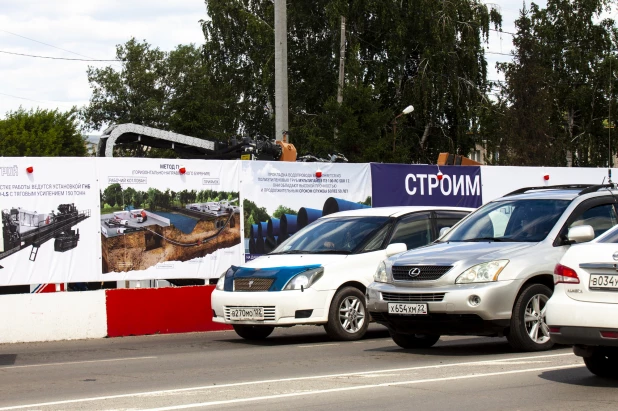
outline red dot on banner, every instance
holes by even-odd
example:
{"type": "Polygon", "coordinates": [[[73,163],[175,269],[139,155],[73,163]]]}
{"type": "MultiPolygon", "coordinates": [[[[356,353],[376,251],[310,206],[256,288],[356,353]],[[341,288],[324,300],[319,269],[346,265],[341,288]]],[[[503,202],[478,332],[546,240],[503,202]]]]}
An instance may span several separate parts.
{"type": "Polygon", "coordinates": [[[440,171],[437,175],[437,178],[440,182],[443,178],[443,175],[440,171]]]}
{"type": "Polygon", "coordinates": [[[548,181],[550,178],[550,176],[548,175],[544,175],[543,177],[545,181],[548,181]]]}
{"type": "Polygon", "coordinates": [[[33,173],[34,169],[32,166],[28,166],[30,167],[27,167],[26,171],[29,173],[33,173]]]}
{"type": "Polygon", "coordinates": [[[185,174],[186,173],[186,169],[185,167],[181,167],[179,170],[180,175],[181,174],[185,174]]]}
{"type": "Polygon", "coordinates": [[[316,170],[316,178],[320,178],[322,177],[322,173],[319,169],[317,172],[316,170]]]}

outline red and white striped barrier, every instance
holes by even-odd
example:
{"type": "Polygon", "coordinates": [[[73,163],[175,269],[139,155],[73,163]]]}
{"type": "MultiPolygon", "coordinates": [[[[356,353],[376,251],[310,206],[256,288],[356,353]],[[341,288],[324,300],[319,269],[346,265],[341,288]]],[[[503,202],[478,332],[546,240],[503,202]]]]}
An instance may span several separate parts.
{"type": "Polygon", "coordinates": [[[231,327],[212,322],[210,298],[214,286],[199,286],[164,288],[103,290],[79,292],[47,292],[42,290],[56,291],[56,284],[39,287],[29,294],[0,295],[0,343],[67,340],[157,334],[212,331],[229,329],[231,327]]]}

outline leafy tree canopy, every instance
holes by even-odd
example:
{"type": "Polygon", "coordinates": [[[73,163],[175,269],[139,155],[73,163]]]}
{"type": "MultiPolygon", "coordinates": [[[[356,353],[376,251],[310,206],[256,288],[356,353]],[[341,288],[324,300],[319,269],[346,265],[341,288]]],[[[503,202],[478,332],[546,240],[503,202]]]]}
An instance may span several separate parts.
{"type": "MultiPolygon", "coordinates": [[[[468,131],[477,107],[483,104],[488,88],[483,43],[487,38],[490,25],[500,27],[500,14],[478,0],[455,0],[447,2],[427,0],[318,0],[309,2],[288,2],[287,7],[290,131],[292,140],[299,152],[328,153],[341,151],[352,161],[435,161],[440,150],[458,151],[466,154],[475,143],[468,131]],[[341,16],[346,17],[346,69],[343,104],[336,102],[339,59],[339,29],[341,16]],[[400,119],[395,130],[392,120],[407,105],[414,105],[414,113],[400,119]]],[[[205,52],[212,69],[213,83],[229,84],[237,102],[230,107],[230,113],[244,130],[272,136],[274,122],[271,109],[274,105],[274,6],[271,0],[206,0],[209,19],[202,22],[206,37],[205,52]]]]}
{"type": "Polygon", "coordinates": [[[294,210],[288,207],[281,205],[273,212],[273,217],[276,218],[280,219],[283,214],[297,215],[297,211],[294,210]]]}
{"type": "Polygon", "coordinates": [[[84,156],[88,155],[84,137],[80,133],[76,118],[76,111],[61,112],[57,110],[34,109],[27,111],[21,108],[16,111],[7,113],[6,119],[0,120],[0,156],[36,156],[40,157],[63,156],[84,156]]]}
{"type": "MultiPolygon", "coordinates": [[[[501,88],[501,104],[505,115],[499,122],[489,121],[488,126],[498,128],[489,142],[491,151],[500,151],[499,163],[521,165],[574,166],[603,166],[608,164],[610,132],[607,120],[610,115],[615,126],[617,111],[614,93],[618,63],[615,53],[618,45],[618,29],[612,19],[600,19],[602,13],[609,11],[613,0],[548,0],[544,9],[533,3],[522,9],[516,22],[517,34],[514,39],[515,50],[513,62],[500,64],[499,69],[504,72],[506,81],[501,88]]],[[[611,151],[616,153],[616,142],[613,141],[611,151]]]]}

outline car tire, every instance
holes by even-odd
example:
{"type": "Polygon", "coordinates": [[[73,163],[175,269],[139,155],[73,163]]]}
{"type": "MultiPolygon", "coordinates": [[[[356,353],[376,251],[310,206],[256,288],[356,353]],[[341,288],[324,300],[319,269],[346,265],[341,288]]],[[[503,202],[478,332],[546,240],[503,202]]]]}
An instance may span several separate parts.
{"type": "Polygon", "coordinates": [[[354,287],[345,287],[336,293],[331,302],[328,318],[328,323],[324,325],[325,330],[330,338],[340,341],[352,341],[361,339],[365,335],[369,322],[369,314],[366,307],[365,295],[358,289],[354,287]]]}
{"type": "Polygon", "coordinates": [[[532,284],[525,287],[518,296],[513,309],[509,330],[507,338],[511,346],[518,351],[525,351],[529,352],[549,350],[553,347],[554,343],[549,337],[549,329],[545,321],[545,306],[552,294],[552,290],[546,286],[541,284],[532,284]]]}
{"type": "Polygon", "coordinates": [[[611,353],[601,348],[596,348],[591,357],[584,357],[585,364],[589,371],[598,376],[603,378],[614,379],[618,379],[618,356],[616,352],[611,353]]]}
{"type": "Polygon", "coordinates": [[[256,325],[233,325],[234,331],[241,337],[248,340],[262,340],[268,337],[273,331],[274,327],[270,326],[256,325]]]}
{"type": "Polygon", "coordinates": [[[406,349],[412,349],[429,348],[436,344],[439,339],[440,339],[440,335],[418,334],[402,334],[389,331],[391,337],[396,344],[400,347],[406,349]]]}

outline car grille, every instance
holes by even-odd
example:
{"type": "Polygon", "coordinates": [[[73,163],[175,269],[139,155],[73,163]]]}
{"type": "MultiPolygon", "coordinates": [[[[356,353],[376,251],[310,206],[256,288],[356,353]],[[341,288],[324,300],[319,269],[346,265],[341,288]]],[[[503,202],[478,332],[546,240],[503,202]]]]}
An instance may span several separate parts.
{"type": "Polygon", "coordinates": [[[417,265],[412,266],[393,266],[392,269],[393,279],[397,281],[426,281],[437,280],[452,268],[452,266],[417,265]],[[417,269],[421,272],[418,275],[414,276],[409,275],[411,271],[417,269]]]}
{"type": "Polygon", "coordinates": [[[267,291],[271,286],[274,280],[271,278],[262,278],[250,277],[248,278],[238,278],[234,279],[234,291],[246,291],[250,292],[267,291]]]}
{"type": "Polygon", "coordinates": [[[382,299],[385,301],[410,302],[440,302],[444,300],[445,293],[423,293],[411,294],[389,293],[382,292],[382,299]]]}
{"type": "MultiPolygon", "coordinates": [[[[263,306],[264,312],[264,321],[275,321],[276,317],[275,316],[275,306],[263,306]]],[[[230,315],[230,311],[234,309],[243,308],[248,308],[245,306],[224,306],[224,316],[227,321],[231,321],[230,315]]],[[[250,306],[253,307],[257,307],[255,306],[250,306]]]]}

